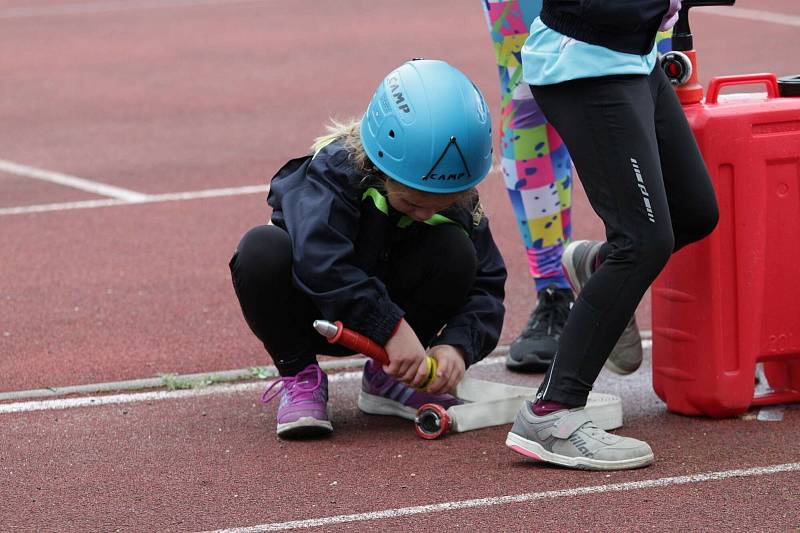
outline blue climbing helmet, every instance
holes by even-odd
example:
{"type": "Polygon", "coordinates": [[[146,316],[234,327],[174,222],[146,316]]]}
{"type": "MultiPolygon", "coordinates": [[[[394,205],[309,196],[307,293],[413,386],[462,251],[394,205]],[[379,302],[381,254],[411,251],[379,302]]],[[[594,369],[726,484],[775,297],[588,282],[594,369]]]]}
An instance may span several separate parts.
{"type": "Polygon", "coordinates": [[[486,177],[492,164],[491,119],[484,97],[475,85],[460,71],[444,61],[419,59],[406,62],[386,76],[375,92],[360,125],[360,138],[365,151],[371,162],[386,175],[411,188],[434,193],[452,193],[466,190],[476,185],[486,177]]]}

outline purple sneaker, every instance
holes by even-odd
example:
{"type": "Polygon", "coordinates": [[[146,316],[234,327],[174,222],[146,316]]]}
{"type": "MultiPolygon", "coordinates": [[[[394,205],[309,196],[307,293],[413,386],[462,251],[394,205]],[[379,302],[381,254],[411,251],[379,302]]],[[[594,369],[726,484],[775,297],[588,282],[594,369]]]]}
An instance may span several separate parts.
{"type": "Polygon", "coordinates": [[[295,376],[287,377],[282,377],[272,383],[262,396],[261,401],[267,403],[280,394],[280,401],[277,413],[277,434],[281,437],[312,437],[330,434],[333,430],[327,410],[328,390],[327,376],[316,363],[308,366],[295,376]],[[275,388],[278,383],[282,384],[282,388],[275,388]]]}
{"type": "Polygon", "coordinates": [[[379,365],[368,361],[365,365],[362,380],[362,389],[359,395],[358,402],[359,409],[367,414],[388,415],[393,415],[414,421],[418,407],[429,402],[440,405],[446,409],[454,405],[462,404],[463,402],[450,394],[434,395],[411,387],[386,374],[379,365]]]}

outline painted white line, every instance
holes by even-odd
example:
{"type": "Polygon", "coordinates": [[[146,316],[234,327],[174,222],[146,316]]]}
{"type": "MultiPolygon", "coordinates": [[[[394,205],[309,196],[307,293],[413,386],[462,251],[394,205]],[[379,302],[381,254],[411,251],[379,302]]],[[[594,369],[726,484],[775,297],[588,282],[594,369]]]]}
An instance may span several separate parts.
{"type": "Polygon", "coordinates": [[[795,27],[800,27],[800,16],[774,12],[742,8],[718,7],[710,7],[692,11],[693,14],[704,13],[759,22],[764,22],[795,27]]]}
{"type": "MultiPolygon", "coordinates": [[[[27,401],[43,398],[57,398],[76,395],[89,395],[101,393],[118,393],[162,389],[167,386],[169,378],[174,383],[183,383],[192,388],[209,384],[218,384],[240,382],[247,380],[275,378],[280,374],[274,365],[243,368],[218,371],[183,374],[168,374],[158,377],[64,386],[3,392],[0,392],[0,402],[9,401],[27,401]]],[[[362,367],[367,358],[361,357],[346,358],[322,361],[319,366],[326,371],[336,371],[362,367]]]]}
{"type": "Polygon", "coordinates": [[[572,488],[557,490],[449,502],[411,507],[407,507],[355,514],[330,516],[322,518],[263,524],[249,527],[241,527],[217,530],[212,533],[249,533],[329,526],[337,524],[392,519],[415,515],[475,508],[481,508],[522,503],[546,499],[569,498],[586,495],[639,490],[717,481],[735,478],[744,478],[800,471],[800,463],[787,463],[770,466],[711,472],[690,475],[660,478],[640,481],[572,488]]]}
{"type": "MultiPolygon", "coordinates": [[[[204,388],[169,391],[159,391],[113,395],[19,402],[0,404],[0,414],[9,414],[27,412],[61,410],[82,407],[91,407],[120,404],[125,404],[201,397],[219,395],[228,395],[243,392],[264,390],[272,381],[258,381],[254,382],[214,386],[209,386],[204,388]]],[[[356,372],[345,372],[332,374],[328,376],[329,383],[334,383],[361,379],[362,374],[360,370],[356,372]]]]}
{"type": "Polygon", "coordinates": [[[36,213],[43,212],[93,208],[102,207],[124,205],[129,205],[133,202],[114,199],[105,199],[103,200],[91,200],[70,202],[47,204],[41,204],[17,207],[10,207],[0,208],[0,216],[5,215],[10,215],[36,213]]]}
{"type": "Polygon", "coordinates": [[[8,8],[0,10],[0,19],[14,19],[47,16],[90,14],[165,8],[171,8],[189,6],[218,5],[263,1],[263,0],[148,0],[138,2],[130,0],[118,0],[114,1],[78,3],[44,6],[8,8]]]}
{"type": "Polygon", "coordinates": [[[268,192],[270,186],[264,185],[256,185],[231,188],[226,188],[148,195],[143,199],[133,201],[129,200],[113,199],[92,200],[13,207],[0,208],[0,216],[71,210],[96,208],[103,207],[155,203],[171,201],[178,201],[262,193],[268,192]]]}
{"type": "Polygon", "coordinates": [[[96,194],[130,202],[135,202],[147,199],[148,195],[86,179],[37,168],[0,159],[0,171],[24,177],[34,178],[69,187],[78,189],[96,194]]]}
{"type": "Polygon", "coordinates": [[[168,193],[152,195],[148,198],[147,202],[181,201],[206,198],[232,196],[248,194],[265,193],[269,191],[269,186],[265,184],[263,185],[246,186],[226,188],[220,188],[203,190],[184,192],[168,193]]]}
{"type": "Polygon", "coordinates": [[[262,383],[246,383],[220,387],[212,386],[207,388],[170,391],[160,391],[115,395],[48,400],[20,402],[0,404],[0,414],[7,414],[38,411],[49,411],[91,406],[100,406],[118,404],[124,404],[186,398],[192,398],[220,394],[231,394],[239,392],[254,390],[265,385],[262,383]]]}
{"type": "MultiPolygon", "coordinates": [[[[21,401],[10,403],[0,403],[0,415],[25,412],[60,410],[72,408],[99,406],[192,398],[219,395],[226,395],[254,390],[263,389],[271,383],[271,379],[254,382],[212,385],[195,389],[168,391],[159,391],[78,397],[47,400],[21,401]]],[[[326,361],[319,365],[325,369],[358,368],[358,371],[338,372],[327,375],[329,383],[345,382],[361,378],[362,374],[361,368],[366,360],[364,357],[346,360],[354,364],[346,366],[344,361],[326,361]]],[[[504,363],[502,356],[495,356],[476,363],[473,367],[483,367],[504,363]]],[[[273,366],[268,366],[266,374],[277,375],[277,369],[273,366]]],[[[175,376],[176,380],[191,381],[191,376],[175,376]]],[[[96,391],[103,390],[104,384],[95,384],[96,391]]],[[[124,385],[124,382],[117,382],[117,386],[124,385]]],[[[210,373],[206,377],[213,377],[214,374],[210,373]]]]}
{"type": "MultiPolygon", "coordinates": [[[[88,395],[106,392],[119,392],[125,390],[141,390],[161,387],[165,385],[164,378],[142,378],[131,380],[56,387],[51,388],[0,392],[0,402],[14,400],[24,404],[34,398],[66,396],[76,394],[88,395]]],[[[211,394],[222,394],[227,392],[221,383],[248,378],[254,376],[250,368],[209,372],[175,375],[174,380],[190,383],[201,383],[208,382],[217,383],[211,394]]],[[[362,367],[367,358],[362,357],[327,360],[320,363],[322,370],[343,370],[362,367]]],[[[494,351],[470,368],[498,365],[504,363],[509,345],[498,345],[494,351]]],[[[643,350],[648,350],[652,347],[651,330],[641,330],[643,350]]],[[[261,378],[277,376],[278,372],[274,365],[269,365],[262,368],[261,378]]],[[[48,405],[61,405],[40,403],[46,409],[48,405]]],[[[118,396],[123,404],[125,396],[118,396]]],[[[26,410],[41,410],[39,409],[22,409],[26,410]]]]}

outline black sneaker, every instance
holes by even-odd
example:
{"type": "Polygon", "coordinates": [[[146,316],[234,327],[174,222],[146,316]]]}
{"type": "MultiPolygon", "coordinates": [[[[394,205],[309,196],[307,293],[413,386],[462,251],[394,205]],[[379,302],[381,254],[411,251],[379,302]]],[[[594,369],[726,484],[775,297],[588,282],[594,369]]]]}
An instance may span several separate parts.
{"type": "Polygon", "coordinates": [[[506,367],[513,371],[534,373],[546,371],[558,348],[559,339],[567,319],[573,300],[572,290],[566,289],[559,289],[552,285],[537,293],[537,305],[522,332],[512,343],[506,358],[506,367]]]}

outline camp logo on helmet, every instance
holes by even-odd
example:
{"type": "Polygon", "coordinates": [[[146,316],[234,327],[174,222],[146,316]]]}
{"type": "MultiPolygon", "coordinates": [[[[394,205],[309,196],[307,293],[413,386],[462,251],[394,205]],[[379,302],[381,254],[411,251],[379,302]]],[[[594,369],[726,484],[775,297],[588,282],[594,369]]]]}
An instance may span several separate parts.
{"type": "Polygon", "coordinates": [[[460,172],[458,173],[442,174],[430,173],[427,175],[422,177],[423,182],[424,181],[432,180],[437,181],[442,181],[459,180],[463,178],[466,174],[465,172],[460,172]]]}
{"type": "Polygon", "coordinates": [[[395,104],[399,110],[405,113],[409,113],[410,109],[403,94],[404,92],[398,75],[394,74],[389,77],[386,81],[395,104]]]}

